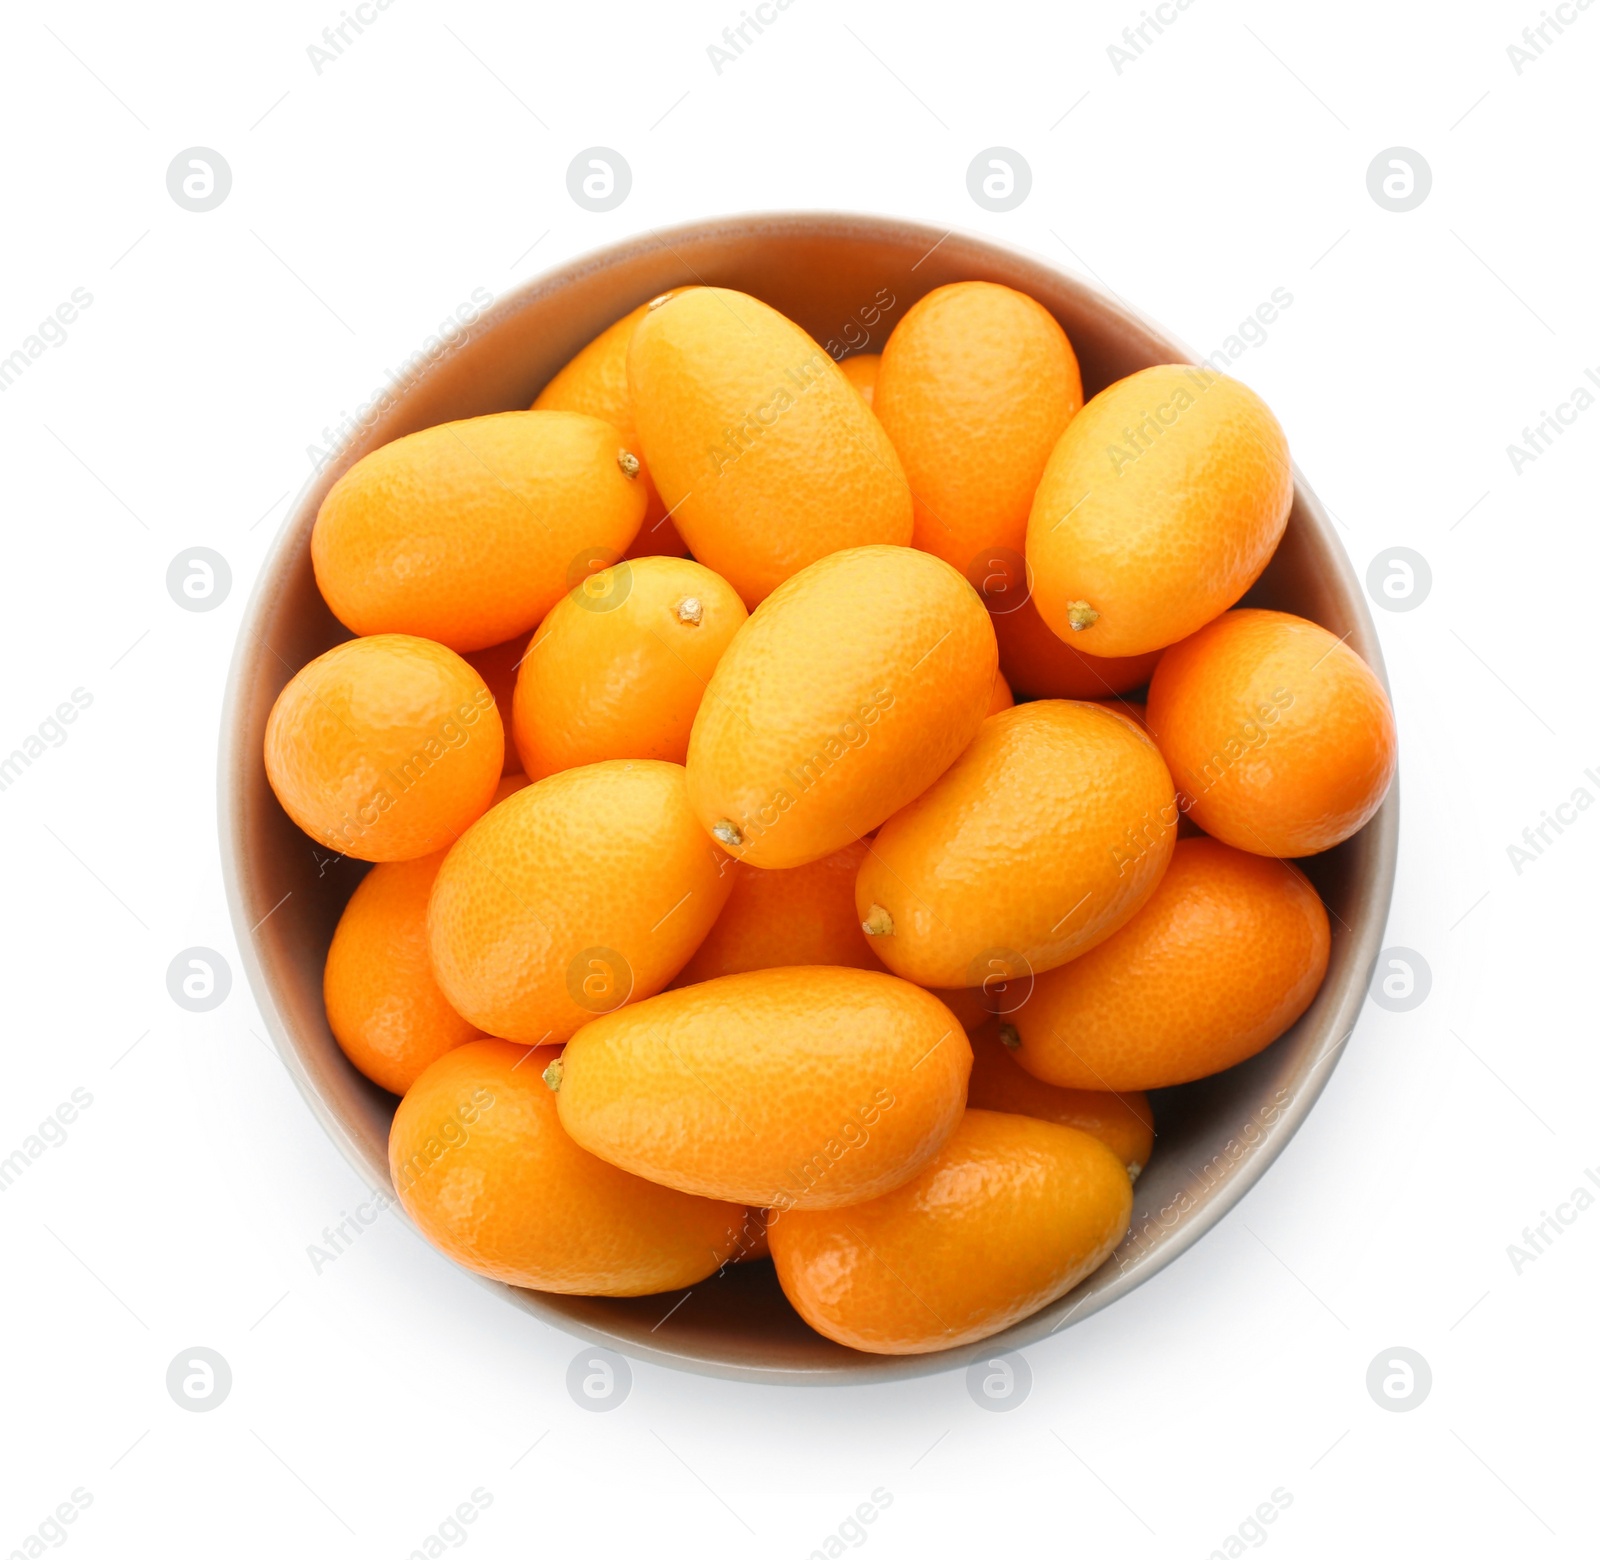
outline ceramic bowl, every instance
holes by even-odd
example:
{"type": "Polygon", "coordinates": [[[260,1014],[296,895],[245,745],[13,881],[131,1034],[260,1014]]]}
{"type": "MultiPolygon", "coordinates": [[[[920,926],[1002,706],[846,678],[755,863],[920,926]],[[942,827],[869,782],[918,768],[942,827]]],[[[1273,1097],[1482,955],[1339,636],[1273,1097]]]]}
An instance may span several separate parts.
{"type": "MultiPolygon", "coordinates": [[[[894,324],[921,295],[948,282],[982,278],[1020,289],[1047,307],[1064,327],[1080,359],[1086,396],[1143,366],[1193,360],[1180,344],[1103,292],[1039,259],[975,237],[899,221],[850,215],[786,214],[715,219],[622,242],[526,283],[468,321],[453,341],[430,340],[307,484],[265,562],[242,628],[227,689],[219,758],[222,865],[240,953],[254,994],[285,1063],[332,1139],[373,1187],[387,1186],[386,1137],[396,1100],[356,1073],[330,1035],[320,987],[330,935],[365,866],[328,855],[292,824],[270,791],[262,764],[262,733],[275,696],[298,668],[348,634],[323,605],[313,578],[308,542],[319,505],[334,481],[364,453],[405,434],[453,419],[529,406],[542,385],[581,347],[622,314],[673,285],[701,282],[749,291],[795,320],[834,355],[881,348],[894,324]]],[[[1358,1017],[1382,938],[1395,867],[1399,800],[1396,793],[1354,839],[1306,864],[1331,913],[1331,964],[1317,1000],[1294,1028],[1250,1061],[1204,1081],[1155,1095],[1158,1146],[1137,1185],[1131,1231],[1116,1255],[1077,1290],[996,1337],[936,1354],[892,1358],[854,1352],[813,1333],[786,1304],[769,1263],[738,1265],[682,1294],[626,1299],[568,1297],[494,1285],[508,1301],[579,1337],[643,1359],[716,1376],[802,1384],[865,1383],[953,1369],[1040,1341],[1123,1297],[1202,1238],[1266,1171],[1310,1111],[1358,1017]]],[[[1293,511],[1276,557],[1246,600],[1308,616],[1340,635],[1382,676],[1380,647],[1355,574],[1318,500],[1297,476],[1293,511]]]]}

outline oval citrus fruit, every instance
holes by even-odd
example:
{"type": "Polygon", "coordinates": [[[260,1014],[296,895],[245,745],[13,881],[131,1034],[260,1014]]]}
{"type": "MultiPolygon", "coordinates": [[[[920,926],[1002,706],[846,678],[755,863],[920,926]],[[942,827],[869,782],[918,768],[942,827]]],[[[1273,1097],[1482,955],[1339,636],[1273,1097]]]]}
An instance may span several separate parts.
{"type": "Polygon", "coordinates": [[[639,321],[628,353],[628,377],[639,435],[659,490],[694,556],[728,580],[752,608],[787,578],[828,553],[872,543],[906,544],[911,538],[911,497],[893,447],[859,394],[819,345],[788,319],[749,295],[717,287],[696,287],[675,297],[639,321]]]}
{"type": "Polygon", "coordinates": [[[691,803],[704,826],[734,855],[758,867],[791,867],[814,861],[865,835],[921,792],[956,758],[982,724],[993,693],[996,654],[988,616],[972,587],[945,562],[908,547],[864,547],[831,554],[785,583],[750,617],[717,666],[694,723],[687,762],[691,803]]]}
{"type": "Polygon", "coordinates": [[[880,354],[855,354],[840,361],[838,366],[846,378],[855,387],[869,407],[873,405],[876,382],[882,359],[880,354]]]}
{"type": "Polygon", "coordinates": [[[627,353],[637,322],[682,289],[673,289],[639,306],[609,326],[564,365],[537,396],[531,409],[576,412],[599,418],[619,430],[623,446],[640,458],[638,481],[646,500],[643,518],[635,539],[623,556],[630,559],[643,556],[681,556],[687,550],[656,489],[641,452],[626,374],[627,353]]]}
{"type": "Polygon", "coordinates": [[[1149,1162],[1155,1136],[1153,1115],[1146,1095],[1139,1091],[1114,1092],[1083,1088],[1063,1088],[1045,1082],[1022,1068],[1014,1058],[1021,1039],[1010,1019],[992,1018],[978,1029],[968,1033],[974,1059],[968,1091],[968,1107],[1035,1117],[1080,1130],[1106,1144],[1123,1161],[1134,1181],[1149,1162]]]}
{"type": "Polygon", "coordinates": [[[1170,858],[1177,817],[1171,781],[1156,745],[1125,718],[1088,703],[1036,701],[990,717],[957,761],[918,798],[882,825],[857,878],[856,905],[875,952],[893,972],[928,986],[983,985],[997,958],[1013,965],[1006,975],[1039,974],[1084,953],[1127,921],[1152,892],[1170,858]]]}
{"type": "Polygon", "coordinates": [[[744,971],[791,966],[824,965],[883,970],[882,962],[873,954],[855,911],[855,879],[869,846],[859,841],[806,866],[783,869],[758,869],[736,861],[729,865],[732,887],[720,916],[673,984],[680,987],[744,971]]]}
{"type": "Polygon", "coordinates": [[[681,988],[596,1020],[573,1036],[562,1058],[558,1094],[561,1122],[577,1143],[619,1167],[683,1191],[765,1207],[838,1207],[879,1195],[911,1177],[939,1148],[961,1118],[971,1052],[960,1025],[934,996],[887,974],[832,966],[756,970],[681,988]]]}
{"type": "Polygon", "coordinates": [[[1161,655],[1159,650],[1135,657],[1102,657],[1089,654],[1058,638],[1045,624],[1031,598],[1012,610],[998,611],[991,600],[992,620],[998,644],[1000,666],[1015,696],[1035,698],[1099,699],[1139,689],[1147,683],[1161,655]]]}
{"type": "Polygon", "coordinates": [[[429,893],[445,852],[409,860],[378,863],[363,878],[340,916],[325,962],[323,995],[330,1028],[344,1053],[365,1076],[394,1094],[404,1094],[419,1074],[443,1053],[480,1035],[480,1031],[451,1007],[433,976],[428,954],[426,916],[429,893]]]}
{"type": "Polygon", "coordinates": [[[1208,837],[1179,839],[1167,872],[1141,910],[1116,934],[1078,959],[1038,978],[1027,1001],[1007,1016],[1021,1042],[1013,1055],[1024,1069],[1047,1082],[1073,1089],[1138,1090],[1178,1085],[1223,1070],[1255,1054],[1285,1031],[1310,1005],[1326,973],[1330,943],[1329,918],[1315,890],[1295,866],[1231,848],[1208,837]]]}
{"type": "Polygon", "coordinates": [[[453,842],[488,806],[502,772],[505,736],[494,701],[482,679],[459,655],[432,641],[399,633],[347,640],[305,665],[281,691],[268,718],[264,746],[265,769],[275,795],[298,826],[332,850],[367,861],[403,860],[430,854],[453,842]]]}
{"type": "Polygon", "coordinates": [[[506,735],[503,771],[508,773],[522,773],[522,761],[512,737],[513,727],[513,695],[519,668],[531,640],[531,634],[525,634],[482,650],[463,653],[463,657],[483,679],[494,699],[506,735]]]}
{"type": "Polygon", "coordinates": [[[1391,706],[1379,678],[1355,652],[1324,627],[1287,613],[1242,608],[1229,612],[1166,653],[1151,683],[1146,712],[1149,727],[1167,760],[1188,813],[1206,832],[1242,850],[1280,857],[1301,857],[1329,849],[1360,829],[1383,803],[1395,772],[1397,745],[1391,706]]]}
{"type": "Polygon", "coordinates": [[[362,458],[338,480],[323,501],[312,533],[311,550],[317,582],[333,614],[357,634],[406,633],[432,639],[463,652],[500,644],[532,628],[598,556],[608,562],[620,557],[639,529],[646,498],[636,479],[638,461],[612,425],[575,412],[505,412],[444,424],[397,439],[362,458]]]}
{"type": "Polygon", "coordinates": [[[475,1273],[522,1287],[571,1294],[628,1296],[672,1291],[710,1276],[738,1248],[746,1210],[698,1198],[631,1176],[579,1149],[559,1125],[554,1099],[540,1076],[554,1048],[528,1048],[488,1038],[459,1046],[435,1061],[414,1083],[397,1109],[388,1139],[391,1178],[406,1211],[428,1239],[448,1256],[475,1273]]]}
{"type": "Polygon", "coordinates": [[[905,1184],[876,1200],[837,1210],[792,1209],[769,1221],[770,1247],[782,1289],[805,1320],[823,1335],[854,1349],[883,1354],[923,1354],[992,1336],[1065,1294],[1106,1260],[1128,1229],[1133,1193],[1125,1166],[1109,1148],[1085,1132],[1025,1116],[969,1109],[954,1134],[929,1164],[905,1184]]]}
{"type": "Polygon", "coordinates": [[[688,809],[681,767],[657,761],[614,761],[563,771],[520,790],[487,813],[447,855],[434,884],[427,920],[434,973],[451,1004],[487,1033],[530,1044],[560,1042],[593,1017],[660,991],[686,962],[719,914],[729,889],[725,858],[704,835],[688,809]]]}
{"type": "Polygon", "coordinates": [[[535,634],[520,669],[515,691],[513,733],[526,773],[534,780],[564,769],[615,758],[651,758],[681,764],[686,757],[690,730],[708,681],[732,637],[748,616],[741,600],[726,581],[693,560],[652,556],[618,563],[587,578],[552,609],[535,634]]]}
{"type": "Polygon", "coordinates": [[[1053,447],[1083,403],[1078,363],[1067,337],[1052,315],[1031,297],[993,282],[965,281],[941,286],[917,301],[897,324],[886,343],[872,405],[901,459],[914,499],[914,545],[943,558],[971,578],[970,566],[989,549],[1022,554],[1031,502],[1053,447]]]}
{"type": "Polygon", "coordinates": [[[1259,576],[1284,532],[1294,495],[1287,443],[1272,412],[1246,385],[1202,367],[1165,365],[1142,370],[1118,381],[1092,399],[1062,433],[1039,482],[1028,524],[1026,552],[1035,602],[1048,628],[1096,656],[1132,656],[1154,651],[1185,637],[1234,603],[1259,576]]]}

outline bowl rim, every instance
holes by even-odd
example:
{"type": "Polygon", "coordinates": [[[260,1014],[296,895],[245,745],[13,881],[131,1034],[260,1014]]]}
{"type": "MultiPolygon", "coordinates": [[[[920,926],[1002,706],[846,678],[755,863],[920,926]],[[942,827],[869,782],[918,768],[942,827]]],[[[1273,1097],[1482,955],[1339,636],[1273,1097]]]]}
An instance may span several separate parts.
{"type": "MultiPolygon", "coordinates": [[[[729,214],[644,230],[574,257],[518,283],[473,318],[445,353],[394,393],[394,406],[345,433],[303,483],[273,536],[242,615],[225,685],[219,728],[218,829],[223,885],[240,961],[280,1059],[317,1120],[364,1183],[394,1199],[387,1179],[375,1179],[364,1145],[319,1089],[283,1015],[245,904],[246,788],[259,755],[246,729],[249,670],[280,590],[299,561],[290,542],[336,478],[367,451],[391,440],[407,399],[426,386],[463,347],[493,333],[535,301],[589,276],[686,242],[791,236],[924,243],[923,259],[951,239],[1005,263],[1045,273],[1105,314],[1161,343],[1175,363],[1202,364],[1190,347],[1104,286],[1027,249],[956,226],[945,228],[893,217],[820,209],[729,214]]],[[[513,1287],[460,1268],[427,1242],[395,1199],[391,1208],[440,1261],[573,1337],[641,1361],[702,1375],[756,1383],[821,1386],[870,1385],[953,1371],[1027,1348],[1104,1308],[1163,1271],[1222,1220],[1272,1166],[1315,1105],[1357,1024],[1385,932],[1398,859],[1399,766],[1386,799],[1362,832],[1372,831],[1369,865],[1353,893],[1355,949],[1348,968],[1367,973],[1360,983],[1347,976],[1320,1028],[1335,1039],[1324,1049],[1246,1161],[1162,1242],[1158,1260],[1141,1262],[1074,1304],[1076,1289],[991,1338],[927,1354],[861,1355],[837,1366],[750,1365],[660,1343],[644,1343],[554,1309],[540,1292],[513,1287]]],[[[1292,463],[1295,505],[1330,564],[1355,626],[1347,637],[1389,692],[1389,683],[1375,624],[1351,560],[1316,495],[1292,463]]]]}

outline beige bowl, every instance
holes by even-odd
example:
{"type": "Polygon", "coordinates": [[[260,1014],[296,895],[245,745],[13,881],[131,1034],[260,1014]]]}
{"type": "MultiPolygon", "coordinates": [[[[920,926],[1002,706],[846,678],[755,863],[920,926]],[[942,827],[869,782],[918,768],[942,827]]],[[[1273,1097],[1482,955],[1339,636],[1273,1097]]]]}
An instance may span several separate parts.
{"type": "MultiPolygon", "coordinates": [[[[894,323],[919,296],[952,280],[987,279],[1025,291],[1053,312],[1077,348],[1087,395],[1146,365],[1193,360],[1180,345],[1100,292],[1040,261],[977,238],[897,221],[844,215],[784,214],[708,221],[628,241],[564,266],[504,297],[346,442],[305,488],[263,569],[241,631],[225,698],[220,751],[220,831],[224,877],[243,963],[284,1062],[335,1142],[371,1185],[387,1187],[386,1138],[395,1100],[355,1072],[333,1040],[324,1016],[320,979],[333,928],[364,867],[326,854],[292,824],[269,790],[262,761],[263,728],[275,697],[297,668],[348,635],[323,604],[314,582],[308,542],[326,490],[360,455],[397,437],[448,420],[527,406],[551,375],[600,330],[641,302],[680,283],[712,283],[751,292],[791,317],[834,353],[881,347],[894,323]]],[[[807,1384],[879,1381],[948,1370],[1038,1341],[1118,1299],[1172,1261],[1216,1223],[1266,1170],[1312,1107],[1359,1015],[1387,917],[1396,859],[1398,800],[1395,793],[1358,836],[1307,865],[1330,910],[1334,932],[1328,978],[1308,1014],[1263,1054],[1216,1077],[1156,1096],[1159,1143],[1136,1188],[1132,1230],[1117,1255],[1074,1292],[995,1338],[933,1355],[878,1357],[840,1347],[808,1329],[783,1299],[769,1262],[733,1267],[690,1292],[633,1299],[575,1298],[496,1286],[508,1301],[577,1336],[643,1359],[722,1377],[807,1384]]],[[[1300,613],[1332,629],[1382,674],[1380,648],[1354,573],[1317,499],[1300,480],[1285,540],[1248,601],[1300,613]]]]}

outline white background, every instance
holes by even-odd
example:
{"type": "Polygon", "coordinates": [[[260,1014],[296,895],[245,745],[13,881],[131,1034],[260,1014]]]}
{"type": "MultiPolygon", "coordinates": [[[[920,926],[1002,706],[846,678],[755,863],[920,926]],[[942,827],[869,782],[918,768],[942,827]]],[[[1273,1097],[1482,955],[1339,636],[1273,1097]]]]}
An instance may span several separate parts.
{"type": "Polygon", "coordinates": [[[93,704],[0,798],[6,974],[0,1157],[80,1087],[94,1102],[1,1196],[0,1555],[24,1542],[75,1487],[93,1499],[64,1537],[74,1555],[409,1555],[477,1488],[493,1501],[466,1533],[471,1554],[808,1555],[877,1487],[893,1501],[863,1536],[874,1556],[1006,1552],[1208,1556],[1277,1488],[1293,1497],[1260,1546],[1287,1555],[1579,1553],[1591,1519],[1598,1208],[1517,1273],[1506,1249],[1600,1167],[1593,1009],[1599,814],[1586,812],[1519,874],[1506,848],[1600,768],[1592,685],[1598,406],[1518,475],[1506,447],[1599,367],[1593,156],[1600,8],[1583,12],[1519,75],[1506,55],[1538,4],[1281,6],[1196,0],[1119,75],[1106,48],[1141,17],[1138,1],[967,10],[797,0],[719,75],[706,53],[740,4],[548,8],[397,0],[319,75],[306,54],[341,4],[50,7],[21,0],[0,21],[5,232],[0,357],[81,286],[93,305],[0,396],[4,504],[2,752],[22,743],[78,687],[93,704]],[[959,1373],[852,1391],[744,1387],[640,1365],[619,1409],[582,1413],[564,1387],[577,1346],[475,1286],[388,1216],[317,1274],[305,1248],[366,1193],[293,1089],[241,979],[214,1013],[185,1013],[166,994],[168,961],[197,943],[239,962],[220,887],[213,786],[221,685],[251,583],[309,466],[305,451],[479,286],[497,294],[561,260],[642,230],[713,213],[811,206],[896,214],[996,237],[1095,277],[1204,352],[1281,286],[1294,303],[1234,368],[1272,403],[1359,570],[1397,544],[1429,560],[1433,590],[1412,612],[1377,611],[1402,734],[1402,868],[1387,941],[1422,953],[1434,984],[1414,1012],[1368,1010],[1308,1124],[1237,1212],[1131,1298],[1030,1350],[1032,1394],[1008,1414],[981,1412],[959,1373]],[[566,165],[595,143],[621,150],[635,182],[619,209],[596,216],[567,196],[566,165]],[[233,591],[215,612],[181,612],[164,587],[169,560],[199,544],[229,560],[233,591]],[[197,1344],[228,1359],[234,1386],[215,1412],[181,1412],[163,1384],[170,1359],[197,1344]],[[1034,173],[1030,198],[999,216],[968,197],[967,164],[994,144],[1019,150],[1034,173]],[[1383,1412],[1364,1385],[1369,1361],[1397,1344],[1426,1357],[1434,1385],[1414,1412],[1383,1412]],[[209,214],[180,209],[164,183],[173,156],[200,144],[228,160],[234,188],[209,214]],[[1426,202],[1396,215],[1368,195],[1368,163],[1393,145],[1420,151],[1434,175],[1426,202]]]}

